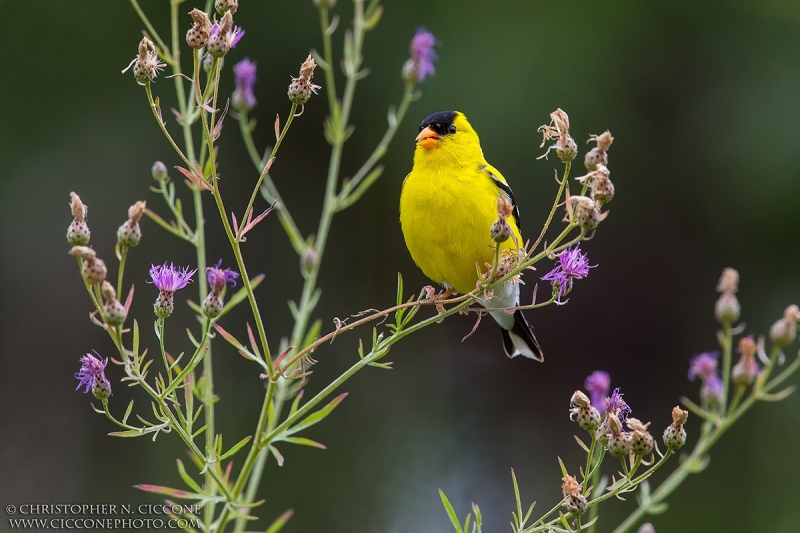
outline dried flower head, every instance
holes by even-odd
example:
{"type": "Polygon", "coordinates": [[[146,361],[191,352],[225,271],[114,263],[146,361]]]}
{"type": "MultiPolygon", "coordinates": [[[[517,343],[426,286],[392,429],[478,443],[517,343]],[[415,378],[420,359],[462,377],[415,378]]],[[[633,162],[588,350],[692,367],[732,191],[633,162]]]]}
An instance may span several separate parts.
{"type": "Polygon", "coordinates": [[[137,56],[131,62],[122,72],[125,72],[133,67],[134,76],[138,84],[143,85],[153,81],[157,76],[159,71],[163,69],[167,65],[160,61],[156,52],[154,45],[148,38],[144,37],[140,42],[137,56]]]}
{"type": "Polygon", "coordinates": [[[739,346],[740,358],[736,365],[732,369],[732,381],[739,386],[747,386],[753,383],[760,373],[760,370],[755,358],[757,351],[757,346],[751,335],[740,339],[739,346]]]}
{"type": "Polygon", "coordinates": [[[70,193],[71,199],[70,203],[71,211],[74,219],[68,228],[67,237],[69,244],[76,246],[85,246],[89,243],[91,233],[86,221],[86,217],[88,210],[87,206],[83,204],[80,198],[74,191],[70,193]]]}
{"type": "Polygon", "coordinates": [[[739,275],[738,271],[732,268],[725,268],[719,280],[717,287],[717,291],[721,293],[728,293],[732,294],[737,293],[739,281],[739,275]]]}
{"type": "Polygon", "coordinates": [[[645,424],[635,418],[628,418],[626,424],[632,432],[631,439],[631,450],[637,455],[646,455],[652,452],[655,444],[654,440],[651,434],[648,432],[649,422],[645,424]]]}
{"type": "Polygon", "coordinates": [[[580,427],[590,432],[596,431],[600,424],[601,420],[599,411],[592,405],[588,397],[582,391],[575,391],[571,399],[570,406],[570,418],[578,421],[580,427]]]}
{"type": "Polygon", "coordinates": [[[568,195],[565,203],[566,209],[566,215],[563,221],[570,222],[574,222],[580,227],[585,230],[591,230],[596,228],[607,216],[608,212],[600,213],[600,207],[592,198],[578,195],[568,195]]]}
{"type": "Polygon", "coordinates": [[[610,390],[610,376],[607,372],[598,370],[587,377],[584,384],[584,388],[589,392],[591,399],[591,404],[599,411],[605,412],[606,408],[606,398],[610,390]]]}
{"type": "Polygon", "coordinates": [[[793,343],[796,337],[797,331],[797,323],[800,322],[800,308],[796,305],[790,305],[785,310],[782,318],[775,322],[770,329],[770,338],[777,347],[784,347],[793,343]]]}
{"type": "Polygon", "coordinates": [[[673,423],[677,426],[683,426],[688,419],[688,411],[682,409],[678,406],[673,407],[672,415],[673,423]]]}
{"type": "Polygon", "coordinates": [[[104,373],[107,362],[107,360],[101,360],[99,354],[95,351],[96,356],[88,353],[80,359],[82,365],[79,372],[74,375],[80,381],[76,389],[79,390],[82,386],[85,387],[84,393],[91,392],[99,400],[106,401],[111,394],[111,387],[109,382],[104,373]]]}
{"type": "Polygon", "coordinates": [[[112,284],[107,281],[102,281],[101,291],[105,300],[102,311],[102,316],[105,323],[112,326],[118,326],[122,324],[127,316],[127,312],[125,308],[117,299],[116,292],[112,284]]]}
{"type": "Polygon", "coordinates": [[[566,507],[575,514],[579,515],[585,512],[587,503],[585,496],[582,493],[581,484],[573,477],[568,475],[562,478],[562,489],[564,505],[566,507]]]}
{"type": "Polygon", "coordinates": [[[103,282],[107,275],[107,268],[103,260],[97,258],[96,253],[93,249],[85,246],[73,246],[68,254],[82,258],[82,263],[81,272],[84,279],[90,284],[94,285],[103,282]]]}
{"type": "Polygon", "coordinates": [[[610,172],[604,164],[598,163],[588,174],[575,178],[583,184],[588,181],[591,197],[599,207],[609,202],[613,199],[615,192],[614,186],[610,179],[610,172]]]}
{"type": "Polygon", "coordinates": [[[193,27],[188,30],[186,36],[187,44],[194,49],[199,49],[205,47],[211,34],[212,24],[207,14],[203,11],[199,9],[194,9],[189,13],[194,23],[193,27]]]}
{"type": "Polygon", "coordinates": [[[597,148],[603,151],[607,151],[610,147],[613,142],[614,138],[607,129],[605,132],[599,135],[590,135],[589,142],[595,142],[597,148]]]}
{"type": "Polygon", "coordinates": [[[222,15],[229,11],[233,14],[235,14],[238,8],[238,0],[215,0],[215,8],[218,14],[222,15]]]}
{"type": "Polygon", "coordinates": [[[220,21],[214,24],[211,29],[207,44],[207,49],[211,56],[216,58],[220,58],[226,55],[228,51],[236,46],[243,36],[245,32],[242,28],[234,26],[231,12],[227,11],[222,17],[220,21]]]}
{"type": "Polygon", "coordinates": [[[426,78],[435,74],[435,70],[434,63],[437,59],[437,55],[434,49],[437,44],[436,39],[433,34],[423,28],[419,28],[410,43],[410,57],[403,66],[402,72],[404,80],[408,83],[422,83],[426,78]]]}
{"type": "Polygon", "coordinates": [[[141,241],[142,233],[139,222],[145,211],[147,204],[143,201],[138,201],[128,209],[128,220],[119,227],[117,233],[117,241],[122,247],[129,248],[136,246],[141,241]]]}
{"type": "Polygon", "coordinates": [[[553,292],[559,302],[563,296],[572,290],[573,280],[578,279],[582,279],[588,275],[590,269],[598,265],[589,265],[588,260],[586,255],[581,253],[578,244],[573,248],[567,249],[558,254],[558,261],[554,268],[540,279],[547,281],[551,281],[553,292]]]}
{"type": "Polygon", "coordinates": [[[289,86],[288,95],[290,101],[296,104],[301,105],[307,102],[312,94],[317,94],[317,90],[321,87],[312,83],[312,79],[314,71],[317,65],[310,54],[300,67],[300,76],[297,78],[292,77],[292,81],[289,86]]]}
{"type": "Polygon", "coordinates": [[[630,433],[622,432],[622,423],[615,413],[609,412],[606,419],[609,434],[607,448],[610,454],[615,457],[623,457],[629,455],[632,445],[632,437],[630,433]]]}
{"type": "Polygon", "coordinates": [[[550,150],[555,149],[559,158],[565,162],[573,160],[577,154],[577,145],[569,133],[569,119],[567,114],[560,108],[550,114],[551,121],[549,125],[543,125],[539,127],[537,131],[543,134],[543,140],[539,148],[543,147],[551,140],[555,140],[555,144],[551,145],[540,158],[546,158],[550,150]]]}
{"type": "Polygon", "coordinates": [[[232,96],[232,103],[235,109],[242,111],[248,111],[252,109],[256,106],[257,102],[253,92],[256,79],[256,64],[246,58],[233,66],[233,70],[235,78],[235,89],[232,96]]]}
{"type": "Polygon", "coordinates": [[[680,448],[685,444],[687,435],[684,426],[688,418],[688,411],[684,410],[677,406],[673,408],[672,415],[673,423],[665,429],[663,436],[663,440],[666,446],[672,450],[676,450],[680,448]]]}

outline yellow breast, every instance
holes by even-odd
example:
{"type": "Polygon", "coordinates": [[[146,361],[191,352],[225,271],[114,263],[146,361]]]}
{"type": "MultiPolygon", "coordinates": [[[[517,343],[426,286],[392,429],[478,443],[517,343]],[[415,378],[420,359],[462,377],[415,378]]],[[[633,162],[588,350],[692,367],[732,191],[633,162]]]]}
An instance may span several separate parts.
{"type": "MultiPolygon", "coordinates": [[[[496,200],[503,193],[492,181],[488,174],[476,165],[466,168],[454,168],[450,165],[438,166],[415,167],[405,180],[400,201],[400,220],[406,244],[414,261],[431,280],[454,288],[461,293],[467,293],[475,289],[479,271],[485,271],[485,263],[491,263],[495,245],[490,236],[490,228],[497,218],[496,200]]],[[[509,223],[519,245],[523,244],[514,219],[509,217],[509,223]]],[[[514,239],[509,239],[500,248],[515,248],[514,239]]]]}

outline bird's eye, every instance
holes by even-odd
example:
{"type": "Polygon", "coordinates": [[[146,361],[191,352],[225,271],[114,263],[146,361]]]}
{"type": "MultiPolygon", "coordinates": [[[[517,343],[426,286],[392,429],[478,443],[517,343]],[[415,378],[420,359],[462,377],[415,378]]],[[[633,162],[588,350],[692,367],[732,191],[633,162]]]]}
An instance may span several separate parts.
{"type": "Polygon", "coordinates": [[[453,134],[457,132],[457,130],[456,126],[451,124],[448,129],[448,133],[451,134],[453,134]]]}

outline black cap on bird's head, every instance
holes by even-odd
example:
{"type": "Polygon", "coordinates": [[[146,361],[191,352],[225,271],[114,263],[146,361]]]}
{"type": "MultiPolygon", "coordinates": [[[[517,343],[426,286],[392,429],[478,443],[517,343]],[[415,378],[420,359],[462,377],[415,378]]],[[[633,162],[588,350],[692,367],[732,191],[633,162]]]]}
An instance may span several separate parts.
{"type": "Polygon", "coordinates": [[[445,135],[457,133],[458,128],[455,122],[464,115],[455,111],[441,111],[430,115],[423,120],[419,128],[419,134],[416,139],[417,145],[426,148],[432,148],[438,145],[439,142],[445,135]]]}

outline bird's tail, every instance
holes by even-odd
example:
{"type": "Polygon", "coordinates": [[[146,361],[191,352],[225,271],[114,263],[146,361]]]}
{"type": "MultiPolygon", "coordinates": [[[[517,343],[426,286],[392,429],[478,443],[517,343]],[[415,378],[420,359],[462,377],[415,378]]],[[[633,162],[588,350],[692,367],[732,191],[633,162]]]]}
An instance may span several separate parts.
{"type": "Polygon", "coordinates": [[[501,323],[501,329],[505,353],[510,358],[520,355],[541,362],[544,360],[542,350],[534,334],[530,325],[524,315],[520,310],[515,310],[513,317],[514,320],[512,328],[506,329],[501,323]]]}

